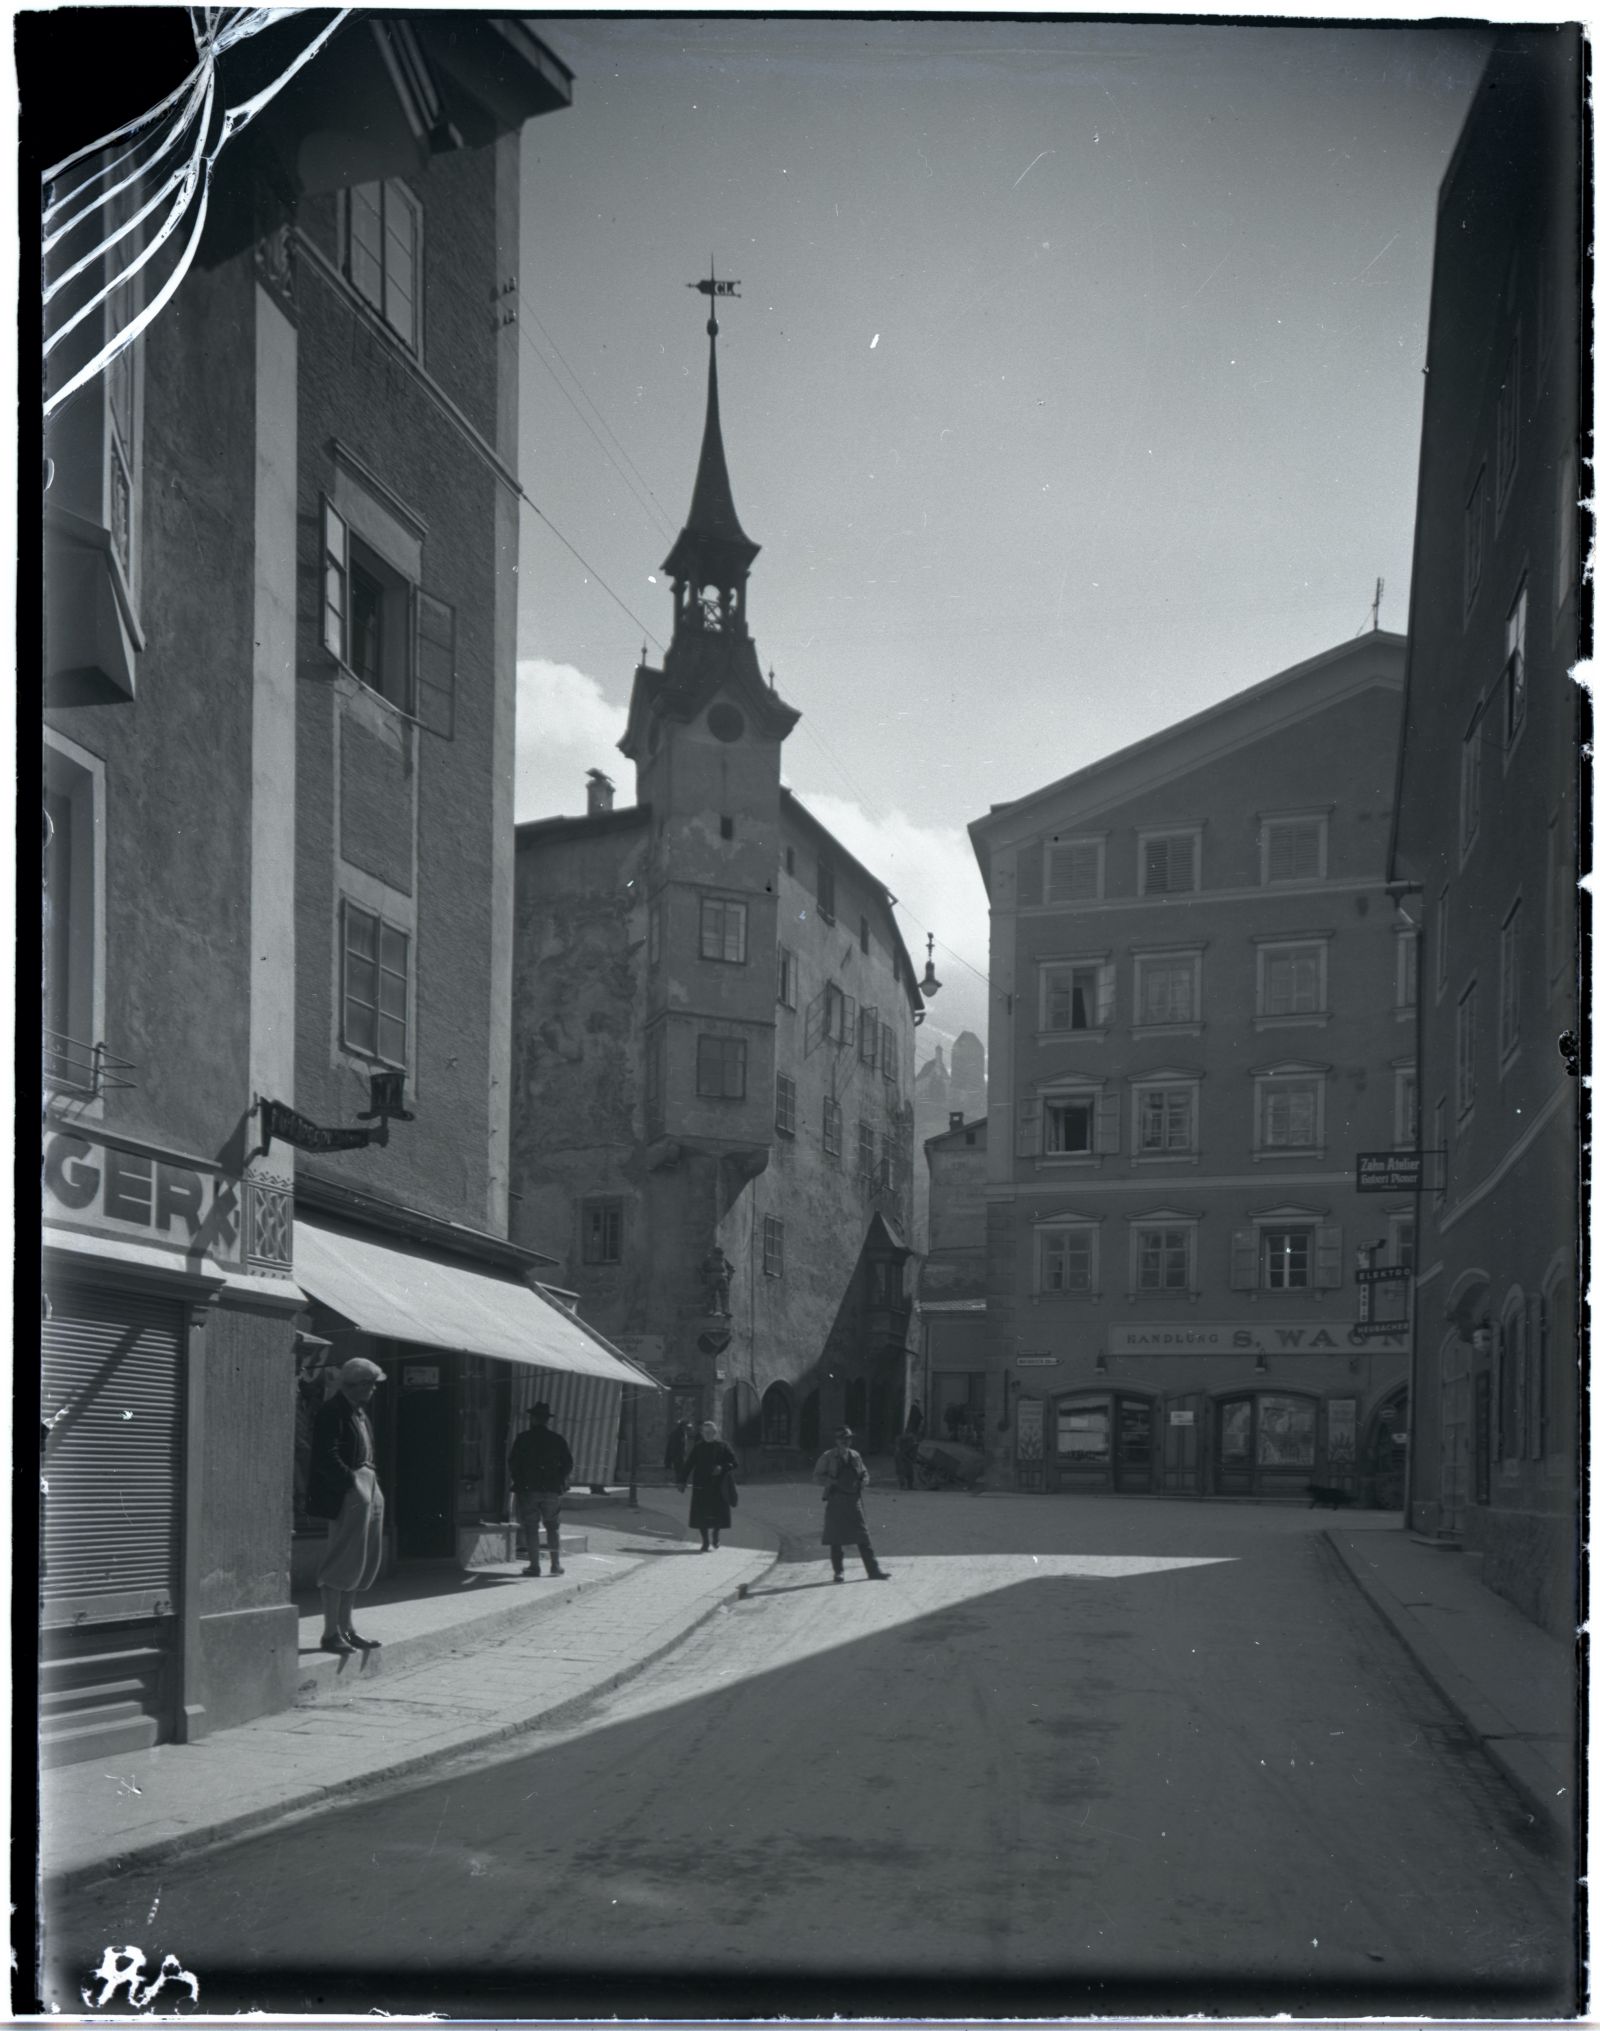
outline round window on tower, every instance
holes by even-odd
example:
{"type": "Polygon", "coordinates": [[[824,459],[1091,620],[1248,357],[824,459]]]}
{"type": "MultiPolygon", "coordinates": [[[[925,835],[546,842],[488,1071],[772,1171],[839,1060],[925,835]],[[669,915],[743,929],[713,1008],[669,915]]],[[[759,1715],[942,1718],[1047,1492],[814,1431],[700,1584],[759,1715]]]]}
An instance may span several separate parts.
{"type": "Polygon", "coordinates": [[[707,716],[707,725],[714,736],[724,742],[731,743],[740,739],[745,730],[745,719],[737,708],[727,702],[719,702],[712,706],[707,716]]]}

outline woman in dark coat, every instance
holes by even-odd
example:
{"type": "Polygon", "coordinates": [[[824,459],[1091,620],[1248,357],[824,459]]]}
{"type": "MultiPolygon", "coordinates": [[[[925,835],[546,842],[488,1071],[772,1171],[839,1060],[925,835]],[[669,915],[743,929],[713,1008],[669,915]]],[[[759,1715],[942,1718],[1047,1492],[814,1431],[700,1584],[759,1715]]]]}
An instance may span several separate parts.
{"type": "Polygon", "coordinates": [[[708,1420],[701,1426],[701,1435],[689,1450],[679,1470],[679,1489],[692,1488],[688,1523],[701,1531],[701,1553],[720,1546],[720,1531],[731,1528],[732,1517],[724,1476],[737,1469],[737,1458],[720,1437],[716,1422],[708,1420]]]}

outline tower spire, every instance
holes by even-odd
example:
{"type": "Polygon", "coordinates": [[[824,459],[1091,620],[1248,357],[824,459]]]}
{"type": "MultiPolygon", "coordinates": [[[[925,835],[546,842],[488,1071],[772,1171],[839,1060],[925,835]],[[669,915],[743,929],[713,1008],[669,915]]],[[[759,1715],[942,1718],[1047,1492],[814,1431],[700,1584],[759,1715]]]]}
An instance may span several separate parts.
{"type": "Polygon", "coordinates": [[[716,345],[720,328],[715,313],[716,299],[738,297],[739,282],[715,277],[714,264],[708,278],[687,285],[711,300],[706,329],[709,347],[706,413],[700,455],[688,518],[663,568],[673,581],[677,623],[744,634],[743,592],[745,580],[759,548],[742,530],[733,500],[721,430],[716,345]]]}

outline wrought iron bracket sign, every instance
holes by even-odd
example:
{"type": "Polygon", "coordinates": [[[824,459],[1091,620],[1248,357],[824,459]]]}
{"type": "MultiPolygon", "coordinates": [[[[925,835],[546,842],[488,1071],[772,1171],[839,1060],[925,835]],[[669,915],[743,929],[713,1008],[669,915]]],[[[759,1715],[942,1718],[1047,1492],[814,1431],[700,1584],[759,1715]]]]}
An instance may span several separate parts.
{"type": "Polygon", "coordinates": [[[372,1106],[358,1115],[358,1121],[377,1123],[372,1127],[328,1127],[315,1122],[284,1103],[263,1097],[259,1102],[262,1130],[261,1156],[269,1153],[274,1138],[310,1153],[331,1153],[351,1151],[371,1146],[387,1147],[390,1119],[411,1122],[415,1116],[404,1108],[404,1072],[374,1072],[370,1078],[372,1106]]]}
{"type": "Polygon", "coordinates": [[[1356,1184],[1358,1192],[1413,1192],[1420,1188],[1439,1189],[1443,1181],[1444,1153],[1441,1149],[1358,1153],[1356,1184]]]}

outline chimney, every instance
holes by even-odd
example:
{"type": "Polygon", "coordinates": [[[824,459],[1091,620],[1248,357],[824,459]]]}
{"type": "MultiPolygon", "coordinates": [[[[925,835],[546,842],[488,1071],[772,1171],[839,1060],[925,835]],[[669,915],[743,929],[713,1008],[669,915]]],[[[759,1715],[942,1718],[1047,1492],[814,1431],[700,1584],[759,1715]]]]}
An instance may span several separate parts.
{"type": "Polygon", "coordinates": [[[598,768],[588,770],[587,803],[587,815],[598,815],[612,810],[614,797],[614,783],[598,768]]]}
{"type": "Polygon", "coordinates": [[[954,1110],[949,1113],[949,1130],[953,1131],[964,1125],[964,1112],[960,1110],[954,1110]]]}

